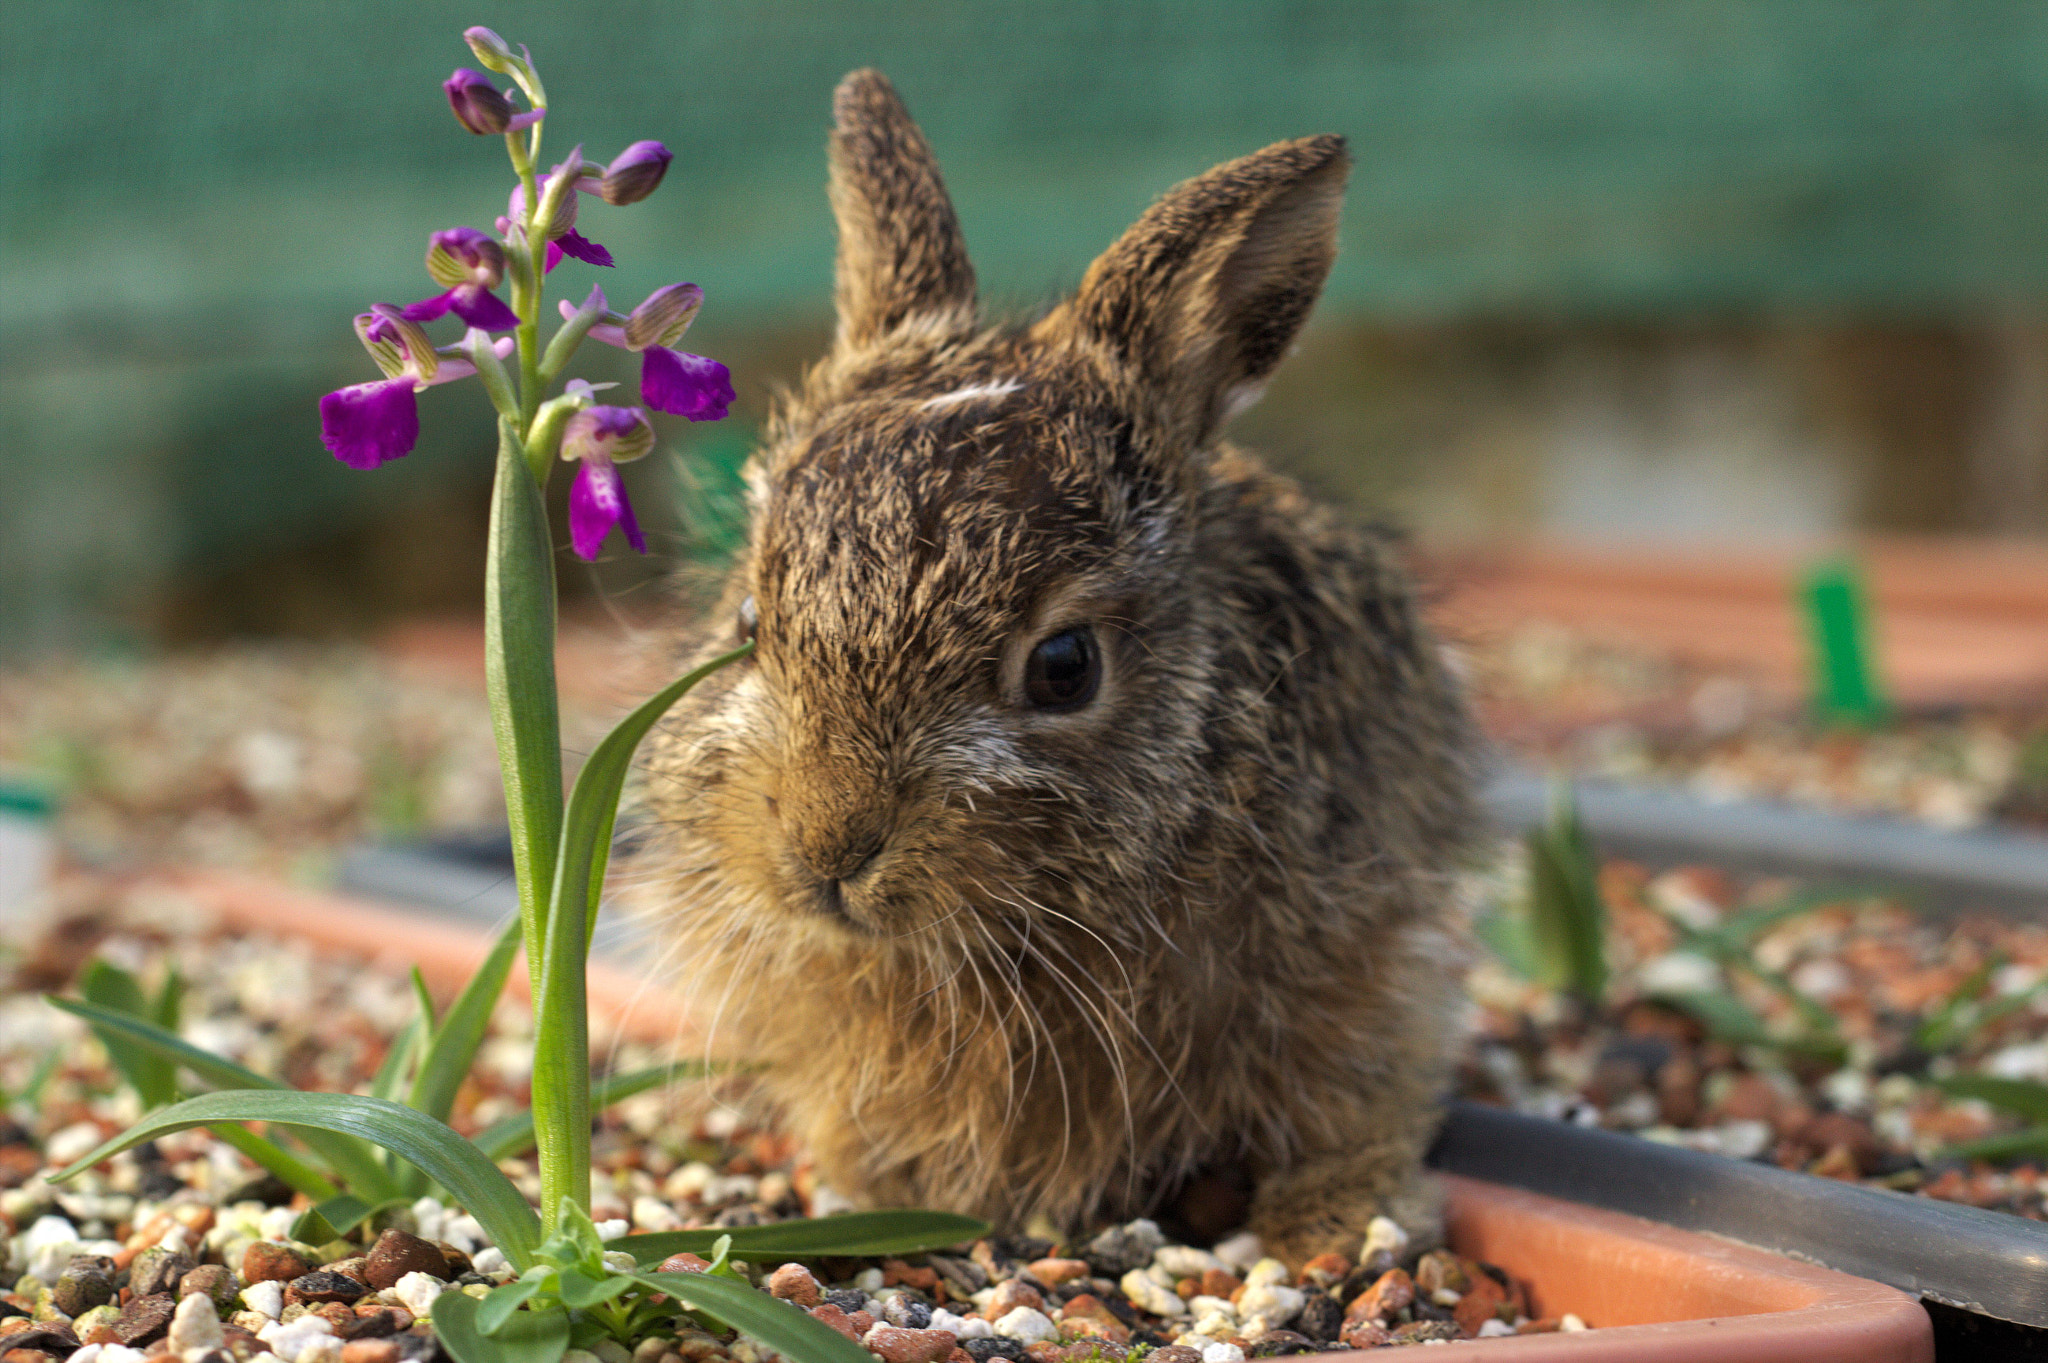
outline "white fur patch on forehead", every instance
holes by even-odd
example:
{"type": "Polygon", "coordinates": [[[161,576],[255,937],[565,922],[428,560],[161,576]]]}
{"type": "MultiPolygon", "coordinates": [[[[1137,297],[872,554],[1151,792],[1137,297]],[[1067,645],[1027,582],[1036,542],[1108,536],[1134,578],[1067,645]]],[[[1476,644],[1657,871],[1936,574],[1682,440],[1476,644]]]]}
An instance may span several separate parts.
{"type": "Polygon", "coordinates": [[[972,385],[928,399],[920,404],[920,410],[928,411],[972,401],[1000,399],[1021,390],[1024,385],[1021,380],[1009,379],[993,381],[972,385]]]}

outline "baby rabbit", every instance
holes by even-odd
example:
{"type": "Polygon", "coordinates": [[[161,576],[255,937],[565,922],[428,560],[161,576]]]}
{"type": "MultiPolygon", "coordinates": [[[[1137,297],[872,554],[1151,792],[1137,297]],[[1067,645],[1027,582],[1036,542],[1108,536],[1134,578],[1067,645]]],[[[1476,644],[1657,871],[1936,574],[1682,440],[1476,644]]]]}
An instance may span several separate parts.
{"type": "Polygon", "coordinates": [[[1451,874],[1475,824],[1473,727],[1383,537],[1345,522],[1218,435],[1287,353],[1330,269],[1348,158],[1337,135],[1282,142],[1172,188],[1088,270],[1075,295],[1032,323],[983,327],[964,239],[927,143],[884,76],[860,70],[836,91],[830,190],[838,231],[835,342],[778,411],[749,467],[751,531],[709,629],[685,637],[679,667],[753,638],[756,651],[688,696],[650,745],[645,797],[652,835],[636,875],[679,960],[693,1014],[718,1047],[766,1063],[761,1085],[828,1185],[864,1204],[949,1208],[1017,1227],[1042,1216],[1061,1228],[1154,1211],[1210,1236],[1244,1223],[1284,1257],[1357,1248],[1369,1218],[1383,1212],[1426,1235],[1436,1208],[1418,1165],[1449,1070],[1461,939],[1450,916],[1451,874]]]}

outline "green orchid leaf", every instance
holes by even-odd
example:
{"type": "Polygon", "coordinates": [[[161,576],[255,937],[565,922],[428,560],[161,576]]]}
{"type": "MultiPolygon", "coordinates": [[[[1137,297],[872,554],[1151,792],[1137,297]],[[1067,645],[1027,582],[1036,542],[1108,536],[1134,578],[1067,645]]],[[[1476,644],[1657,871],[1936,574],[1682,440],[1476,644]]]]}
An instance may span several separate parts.
{"type": "Polygon", "coordinates": [[[1732,1045],[1773,1045],[1774,1041],[1761,1018],[1733,994],[1707,991],[1670,991],[1654,995],[1653,1000],[1684,1012],[1703,1025],[1714,1038],[1732,1045]]]}
{"type": "MultiPolygon", "coordinates": [[[[80,1017],[97,1028],[102,1026],[196,1074],[199,1078],[224,1090],[260,1090],[296,1094],[298,1090],[189,1043],[155,1024],[92,1004],[45,995],[49,1005],[80,1017]]],[[[301,1138],[353,1192],[377,1202],[398,1196],[400,1189],[371,1144],[339,1132],[307,1128],[301,1138]]]]}
{"type": "Polygon", "coordinates": [[[515,922],[502,931],[488,954],[448,1012],[434,1026],[426,1055],[415,1074],[408,1099],[410,1106],[444,1123],[452,1111],[459,1086],[469,1073],[521,943],[521,926],[515,922]]]}
{"type": "Polygon", "coordinates": [[[567,1312],[559,1308],[541,1311],[516,1311],[488,1336],[478,1328],[477,1319],[483,1303],[459,1291],[443,1291],[435,1300],[430,1314],[440,1343],[459,1363],[559,1363],[569,1345],[571,1323],[567,1312]]]}
{"type": "Polygon", "coordinates": [[[1972,1029],[1970,1023],[1976,1001],[1989,985],[1992,976],[2005,962],[2003,957],[1994,955],[1963,979],[1934,1011],[1921,1021],[1914,1033],[1914,1042],[1921,1050],[1937,1054],[1950,1049],[1961,1043],[1972,1029]]]}
{"type": "MultiPolygon", "coordinates": [[[[208,1127],[214,1136],[239,1151],[297,1191],[317,1200],[337,1198],[337,1189],[323,1175],[274,1142],[233,1123],[222,1123],[208,1127]]],[[[301,1235],[296,1238],[318,1245],[336,1237],[330,1235],[316,1240],[301,1235]]]]}
{"type": "MultiPolygon", "coordinates": [[[[117,1030],[96,1022],[91,1028],[106,1050],[112,1062],[137,1093],[146,1109],[160,1107],[176,1100],[176,1066],[117,1030]]],[[[103,960],[94,960],[80,978],[80,991],[88,1002],[110,1011],[144,1020],[153,1018],[153,1010],[134,975],[103,960]]],[[[173,992],[173,982],[167,979],[165,987],[167,994],[173,992]]]]}
{"type": "Polygon", "coordinates": [[[1963,1074],[1935,1080],[1936,1086],[1953,1098],[1977,1099],[2018,1116],[2038,1126],[2048,1127],[2048,1086],[2038,1082],[1977,1074],[1963,1074]]]}
{"type": "Polygon", "coordinates": [[[322,1245],[344,1236],[366,1221],[393,1208],[410,1206],[409,1199],[397,1198],[371,1204],[347,1193],[323,1201],[302,1213],[291,1229],[290,1238],[309,1244],[322,1245]]]}
{"type": "Polygon", "coordinates": [[[784,1221],[760,1226],[653,1233],[624,1237],[607,1243],[606,1249],[630,1253],[642,1264],[657,1263],[677,1253],[712,1254],[720,1237],[731,1237],[731,1252],[747,1259],[778,1255],[790,1258],[864,1257],[925,1252],[983,1238],[990,1233],[989,1223],[957,1214],[916,1210],[855,1212],[831,1217],[784,1221]]]}
{"type": "Polygon", "coordinates": [[[390,1150],[440,1182],[482,1225],[487,1235],[517,1268],[525,1269],[539,1240],[538,1219],[511,1182],[479,1150],[448,1127],[406,1106],[365,1096],[276,1090],[235,1090],[202,1095],[157,1112],[51,1177],[52,1182],[65,1180],[118,1152],[167,1133],[217,1122],[259,1120],[317,1132],[342,1133],[390,1150]]]}
{"type": "Polygon", "coordinates": [[[1597,861],[1585,835],[1569,783],[1559,782],[1553,793],[1550,818],[1544,826],[1531,830],[1526,839],[1530,862],[1529,929],[1544,982],[1595,1003],[1604,995],[1608,973],[1605,948],[1605,910],[1597,886],[1597,861]]]}
{"type": "Polygon", "coordinates": [[[610,1301],[636,1286],[634,1279],[628,1276],[608,1273],[595,1278],[576,1268],[561,1269],[558,1291],[563,1303],[573,1308],[584,1309],[610,1301]]]}
{"type": "Polygon", "coordinates": [[[642,1284],[676,1298],[686,1307],[707,1313],[799,1363],[873,1363],[867,1350],[794,1306],[740,1282],[701,1273],[641,1273],[632,1276],[642,1284]]]}
{"type": "Polygon", "coordinates": [[[370,1087],[371,1096],[393,1100],[408,1086],[408,1080],[422,1043],[423,1020],[415,1016],[393,1038],[385,1056],[372,1080],[370,1087]]]}
{"type": "Polygon", "coordinates": [[[492,1290],[482,1300],[481,1305],[474,1318],[475,1327],[483,1335],[494,1335],[522,1304],[543,1290],[551,1274],[530,1273],[492,1290]]]}
{"type": "MultiPolygon", "coordinates": [[[[700,1078],[726,1068],[698,1061],[688,1061],[627,1072],[594,1083],[591,1090],[591,1106],[595,1113],[637,1094],[687,1079],[700,1078]]],[[[534,1136],[533,1115],[527,1111],[503,1118],[472,1137],[473,1142],[492,1159],[500,1160],[520,1155],[532,1147],[534,1136]]]]}
{"type": "Polygon", "coordinates": [[[1944,1152],[1947,1157],[1976,1161],[2000,1163],[2023,1158],[2029,1159],[2048,1158],[2048,1126],[2037,1126],[2026,1130],[1990,1137],[1956,1146],[1944,1152]]]}

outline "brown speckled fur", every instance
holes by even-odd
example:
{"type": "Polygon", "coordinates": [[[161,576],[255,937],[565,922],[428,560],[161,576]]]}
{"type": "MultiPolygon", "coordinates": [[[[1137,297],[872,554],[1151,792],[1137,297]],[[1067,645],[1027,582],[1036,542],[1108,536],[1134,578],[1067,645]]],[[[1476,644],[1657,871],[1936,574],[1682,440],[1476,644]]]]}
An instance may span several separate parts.
{"type": "Polygon", "coordinates": [[[687,697],[651,745],[644,801],[655,833],[637,868],[641,899],[669,933],[694,1013],[719,1047],[769,1063],[762,1083],[831,1186],[864,1203],[958,1208],[1016,1227],[1041,1214],[1066,1227],[1151,1209],[1202,1170],[1241,1168],[1253,1183],[1247,1223],[1284,1256],[1348,1249],[1379,1210],[1427,1232],[1435,1202],[1416,1165],[1448,1070],[1459,938],[1449,919],[1450,877],[1474,821],[1469,718],[1381,537],[1349,524],[1217,437],[1222,419],[1279,363],[1328,273],[1347,162],[1339,137],[1283,142],[1174,188],[1089,270],[1076,296],[1032,325],[980,328],[965,247],[927,144],[882,76],[860,71],[840,87],[831,161],[840,232],[838,341],[779,411],[750,468],[752,530],[715,618],[683,639],[679,662],[728,648],[746,597],[758,611],[758,652],[687,697]],[[1086,622],[1102,637],[1106,675],[1097,700],[1072,714],[1040,714],[1021,700],[1021,660],[1048,633],[1086,622]]]}

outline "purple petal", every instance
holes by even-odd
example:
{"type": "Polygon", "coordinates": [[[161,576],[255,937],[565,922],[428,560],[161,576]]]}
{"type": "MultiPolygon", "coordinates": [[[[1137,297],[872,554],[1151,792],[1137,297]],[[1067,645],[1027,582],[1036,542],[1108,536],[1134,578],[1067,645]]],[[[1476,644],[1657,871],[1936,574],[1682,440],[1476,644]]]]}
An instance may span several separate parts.
{"type": "Polygon", "coordinates": [[[547,244],[545,256],[544,273],[550,272],[559,264],[565,253],[563,247],[553,240],[547,244]]]}
{"type": "MultiPolygon", "coordinates": [[[[408,320],[418,322],[437,319],[445,314],[453,307],[457,307],[456,295],[460,290],[452,289],[441,294],[410,304],[402,310],[401,315],[408,320]]],[[[380,334],[371,339],[383,339],[380,334]]]]}
{"type": "Polygon", "coordinates": [[[510,132],[523,131],[544,119],[548,110],[542,107],[514,115],[508,120],[505,131],[510,132]]]}
{"type": "Polygon", "coordinates": [[[596,266],[614,267],[614,259],[606,248],[585,238],[578,232],[571,230],[558,239],[561,251],[574,258],[596,266]]]}
{"type": "Polygon", "coordinates": [[[626,497],[622,481],[615,466],[607,462],[590,460],[582,463],[570,490],[569,513],[572,545],[577,555],[587,561],[596,560],[606,536],[614,525],[621,525],[635,550],[645,553],[645,543],[626,497]]]}
{"type": "Polygon", "coordinates": [[[712,359],[656,346],[644,350],[641,378],[641,397],[652,408],[698,421],[723,419],[735,397],[727,366],[712,359]]]}
{"type": "Polygon", "coordinates": [[[467,325],[487,331],[502,331],[517,328],[520,320],[510,307],[489,291],[479,286],[461,286],[449,292],[449,296],[454,311],[467,325]]]}
{"type": "Polygon", "coordinates": [[[617,348],[631,349],[623,326],[612,324],[599,324],[592,327],[587,334],[592,339],[617,348]]]}
{"type": "Polygon", "coordinates": [[[419,426],[413,379],[407,377],[352,386],[323,395],[320,404],[323,445],[343,463],[355,469],[370,470],[410,452],[418,438],[419,426]]]}

